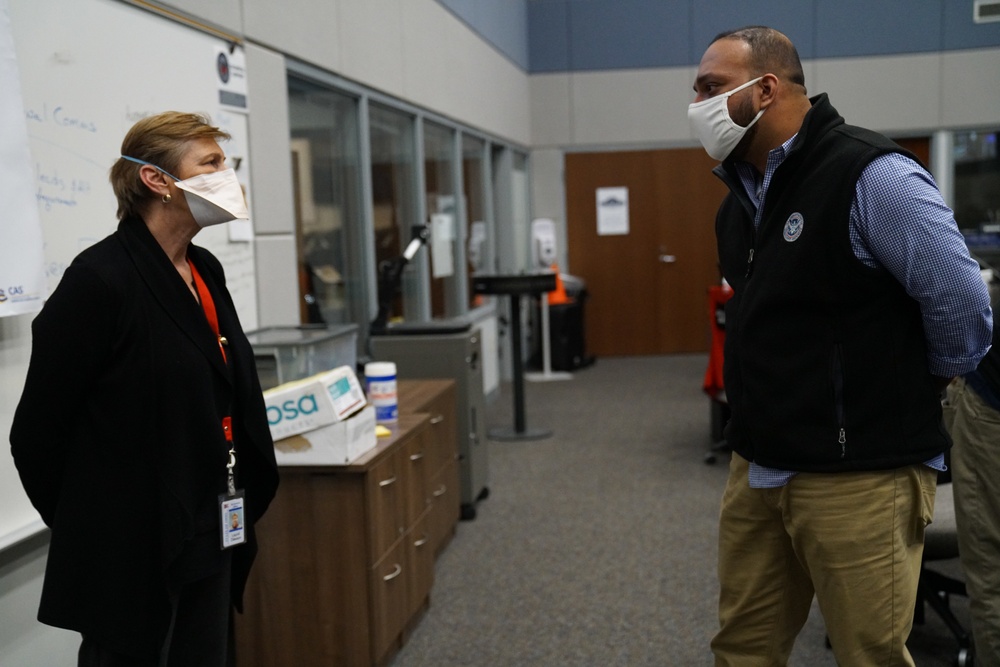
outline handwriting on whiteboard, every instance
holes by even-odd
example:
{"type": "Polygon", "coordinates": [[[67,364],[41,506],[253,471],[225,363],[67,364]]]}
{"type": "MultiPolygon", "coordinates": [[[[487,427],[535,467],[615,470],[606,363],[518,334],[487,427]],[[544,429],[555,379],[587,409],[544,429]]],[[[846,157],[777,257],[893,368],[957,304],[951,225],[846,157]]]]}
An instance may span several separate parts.
{"type": "Polygon", "coordinates": [[[50,108],[47,103],[38,108],[29,108],[25,110],[26,119],[31,123],[51,123],[58,126],[93,133],[98,132],[98,127],[95,121],[77,115],[59,104],[50,108]]]}
{"type": "Polygon", "coordinates": [[[91,185],[87,179],[64,177],[57,168],[47,168],[40,163],[36,163],[35,167],[37,186],[36,199],[42,210],[49,211],[58,207],[75,207],[79,202],[79,198],[91,194],[91,185]]]}

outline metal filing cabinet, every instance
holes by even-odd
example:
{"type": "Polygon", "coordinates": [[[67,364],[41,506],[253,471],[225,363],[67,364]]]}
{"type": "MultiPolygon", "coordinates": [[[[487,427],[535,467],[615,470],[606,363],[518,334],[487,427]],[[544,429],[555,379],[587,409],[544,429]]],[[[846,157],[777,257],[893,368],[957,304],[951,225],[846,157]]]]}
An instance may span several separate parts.
{"type": "Polygon", "coordinates": [[[474,519],[476,514],[475,504],[488,496],[488,461],[485,425],[485,401],[480,336],[468,323],[442,324],[430,323],[403,327],[390,326],[388,334],[371,336],[371,351],[375,360],[395,362],[399,379],[447,378],[455,380],[457,392],[457,422],[459,437],[461,503],[461,519],[466,520],[474,519]]]}

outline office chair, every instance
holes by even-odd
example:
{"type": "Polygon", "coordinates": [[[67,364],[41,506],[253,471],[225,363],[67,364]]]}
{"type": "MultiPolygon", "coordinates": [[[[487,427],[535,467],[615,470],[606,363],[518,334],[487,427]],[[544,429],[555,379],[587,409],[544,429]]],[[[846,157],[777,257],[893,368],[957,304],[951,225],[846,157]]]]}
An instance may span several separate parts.
{"type": "Polygon", "coordinates": [[[957,529],[952,485],[949,480],[938,484],[935,503],[934,520],[926,529],[924,551],[918,586],[914,625],[922,625],[925,621],[925,603],[939,616],[954,636],[958,645],[955,662],[958,667],[971,667],[974,663],[970,634],[964,629],[955,616],[950,606],[950,595],[968,596],[964,582],[945,575],[927,566],[935,561],[956,559],[959,555],[957,529]]]}

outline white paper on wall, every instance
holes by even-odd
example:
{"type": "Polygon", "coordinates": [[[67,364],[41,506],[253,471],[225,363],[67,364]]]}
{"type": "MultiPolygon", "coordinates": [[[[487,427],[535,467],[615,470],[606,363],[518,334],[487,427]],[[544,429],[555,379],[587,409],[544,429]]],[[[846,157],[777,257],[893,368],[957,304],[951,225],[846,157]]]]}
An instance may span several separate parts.
{"type": "Polygon", "coordinates": [[[627,235],[629,231],[629,210],[628,187],[609,187],[607,188],[597,188],[596,193],[597,217],[597,229],[598,235],[627,235]]]}
{"type": "Polygon", "coordinates": [[[455,235],[454,222],[454,216],[449,213],[437,213],[431,215],[431,246],[432,276],[437,279],[454,275],[453,248],[455,235]]]}

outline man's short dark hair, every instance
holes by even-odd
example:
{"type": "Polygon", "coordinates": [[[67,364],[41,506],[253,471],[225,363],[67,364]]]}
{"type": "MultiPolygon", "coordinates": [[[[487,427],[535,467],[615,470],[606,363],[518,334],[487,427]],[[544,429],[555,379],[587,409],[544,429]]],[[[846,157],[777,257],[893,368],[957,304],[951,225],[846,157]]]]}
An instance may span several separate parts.
{"type": "Polygon", "coordinates": [[[750,53],[748,65],[755,76],[772,73],[783,79],[805,87],[804,72],[796,49],[788,37],[773,28],[762,26],[747,26],[741,28],[720,33],[711,41],[714,43],[722,39],[734,39],[742,41],[748,45],[750,53]]]}

